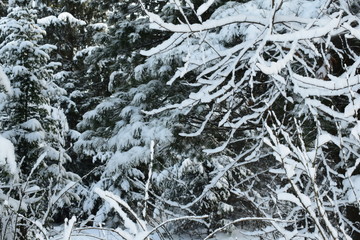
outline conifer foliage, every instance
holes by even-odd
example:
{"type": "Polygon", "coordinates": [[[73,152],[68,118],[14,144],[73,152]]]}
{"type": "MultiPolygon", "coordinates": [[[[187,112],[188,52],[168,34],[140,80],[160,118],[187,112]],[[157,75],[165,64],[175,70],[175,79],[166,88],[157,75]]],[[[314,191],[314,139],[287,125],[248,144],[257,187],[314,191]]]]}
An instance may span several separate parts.
{"type": "Polygon", "coordinates": [[[61,192],[75,182],[72,181],[77,179],[76,174],[68,172],[64,169],[64,164],[71,160],[64,149],[65,141],[65,136],[68,129],[66,118],[63,112],[59,107],[59,99],[65,92],[54,83],[53,78],[54,70],[62,64],[50,61],[49,53],[56,47],[49,44],[40,44],[46,33],[36,22],[37,18],[37,11],[29,6],[27,2],[15,1],[9,5],[8,15],[0,19],[0,28],[1,44],[0,48],[1,64],[11,83],[13,94],[4,102],[3,113],[2,132],[4,136],[13,142],[20,175],[19,184],[10,189],[8,194],[18,199],[19,203],[17,207],[13,207],[11,215],[14,217],[2,226],[9,233],[15,229],[14,238],[27,239],[44,232],[41,224],[47,224],[52,213],[56,212],[56,205],[63,207],[65,203],[70,204],[69,193],[61,192]],[[34,225],[34,221],[39,221],[38,225],[34,225]]]}
{"type": "Polygon", "coordinates": [[[203,1],[193,0],[153,1],[131,0],[122,1],[70,0],[11,0],[0,3],[0,239],[70,239],[75,235],[88,237],[100,231],[104,238],[127,239],[170,239],[174,238],[213,239],[221,232],[235,232],[241,240],[245,234],[255,239],[358,239],[360,235],[359,203],[360,199],[360,125],[359,121],[360,7],[356,0],[273,0],[203,1]]]}

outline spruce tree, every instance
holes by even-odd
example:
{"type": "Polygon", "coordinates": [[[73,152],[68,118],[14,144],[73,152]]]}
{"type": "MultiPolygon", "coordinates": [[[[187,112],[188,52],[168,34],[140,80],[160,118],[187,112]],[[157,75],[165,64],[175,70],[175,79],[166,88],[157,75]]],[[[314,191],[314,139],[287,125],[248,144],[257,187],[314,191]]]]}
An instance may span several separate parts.
{"type": "Polygon", "coordinates": [[[17,220],[14,227],[18,230],[18,238],[28,238],[39,233],[39,227],[30,223],[35,220],[45,225],[50,222],[52,214],[56,212],[58,208],[70,203],[72,192],[67,190],[73,187],[78,179],[77,175],[67,172],[64,167],[65,163],[71,160],[64,148],[66,135],[68,128],[66,117],[60,107],[59,100],[66,92],[54,83],[54,71],[60,64],[56,62],[50,62],[50,52],[57,48],[49,44],[40,44],[46,33],[36,22],[37,18],[37,11],[31,7],[27,1],[14,1],[9,4],[8,15],[0,20],[0,34],[1,42],[0,46],[1,62],[5,72],[9,78],[14,91],[13,95],[6,103],[3,109],[3,113],[6,117],[3,122],[2,129],[3,136],[12,141],[15,147],[16,156],[20,170],[20,176],[22,184],[19,188],[16,195],[26,204],[26,208],[14,210],[22,214],[17,220]]]}
{"type": "MultiPolygon", "coordinates": [[[[145,205],[145,184],[149,177],[152,183],[154,175],[149,176],[150,156],[150,144],[152,140],[157,141],[157,149],[163,149],[156,154],[156,161],[153,165],[153,170],[157,175],[165,168],[170,166],[176,153],[170,146],[174,140],[172,131],[176,131],[171,123],[177,119],[178,112],[166,114],[160,118],[148,118],[143,111],[158,107],[157,99],[164,99],[164,101],[173,101],[182,97],[181,93],[185,87],[174,89],[166,88],[161,78],[172,71],[170,66],[164,66],[162,71],[152,75],[141,73],[141,69],[136,68],[144,59],[140,54],[140,50],[149,48],[161,40],[167,38],[167,34],[161,34],[157,31],[152,31],[148,29],[149,24],[148,20],[142,17],[141,9],[135,0],[112,5],[106,31],[98,31],[94,36],[95,47],[84,56],[84,62],[88,65],[87,72],[83,76],[88,80],[83,82],[96,84],[97,88],[89,88],[90,91],[94,90],[101,101],[95,108],[85,114],[82,121],[77,125],[81,135],[75,145],[75,149],[81,159],[86,159],[90,162],[94,162],[98,169],[93,176],[91,183],[92,188],[99,187],[105,190],[109,190],[117,194],[143,216],[141,212],[145,205]],[[172,92],[179,91],[177,96],[172,97],[172,92]],[[167,156],[171,151],[172,157],[167,156]]],[[[110,226],[115,224],[108,215],[110,211],[107,205],[97,206],[98,196],[92,193],[85,203],[85,209],[90,212],[97,213],[97,222],[108,222],[110,226]]],[[[153,9],[160,11],[164,2],[157,5],[148,5],[153,9]]],[[[152,206],[146,216],[153,211],[156,207],[152,206]]],[[[154,185],[152,189],[158,191],[163,192],[154,185]]],[[[156,201],[152,198],[150,202],[154,205],[156,201]]],[[[164,209],[158,204],[161,211],[164,209]]]]}

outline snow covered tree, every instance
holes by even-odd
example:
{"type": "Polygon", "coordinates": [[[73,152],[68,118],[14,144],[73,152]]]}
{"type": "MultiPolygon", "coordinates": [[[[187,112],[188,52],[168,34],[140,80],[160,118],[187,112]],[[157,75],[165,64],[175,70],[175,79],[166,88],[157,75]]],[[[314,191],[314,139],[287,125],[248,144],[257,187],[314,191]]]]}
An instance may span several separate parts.
{"type": "MultiPolygon", "coordinates": [[[[177,216],[202,214],[212,212],[211,224],[216,227],[221,222],[226,222],[226,217],[232,208],[229,204],[231,200],[228,184],[241,175],[251,174],[239,164],[236,173],[230,174],[219,170],[228,164],[234,164],[231,156],[207,156],[202,150],[216,145],[222,137],[220,132],[215,136],[212,132],[197,139],[179,138],[178,133],[192,127],[194,121],[202,121],[195,113],[201,114],[209,106],[202,106],[194,111],[193,118],[187,119],[182,111],[177,110],[153,117],[146,116],[142,111],[160,107],[164,104],[173,104],[184,99],[187,93],[197,86],[185,85],[166,87],[163,80],[169,78],[181,64],[183,50],[172,52],[171,56],[155,58],[136,67],[143,60],[137,51],[142,48],[148,48],[160,41],[167,38],[168,34],[157,31],[149,31],[147,19],[138,17],[142,14],[131,11],[130,15],[121,11],[125,8],[120,8],[120,12],[116,11],[110,16],[108,30],[95,35],[94,42],[96,46],[79,52],[76,57],[84,57],[89,66],[87,74],[90,84],[97,75],[103,83],[107,83],[108,91],[115,93],[106,98],[91,111],[87,112],[78,126],[82,134],[74,146],[81,159],[87,159],[102,167],[90,181],[93,186],[116,193],[131,206],[139,211],[150,204],[146,217],[166,218],[171,210],[177,216]],[[149,145],[152,140],[157,141],[156,163],[149,163],[149,145]],[[218,178],[223,183],[207,182],[213,177],[218,178]],[[151,181],[151,191],[145,184],[151,181]],[[210,187],[214,184],[218,185],[215,190],[210,187]],[[151,195],[151,200],[146,197],[147,192],[151,195]],[[209,186],[203,191],[204,184],[209,186]],[[150,176],[148,168],[152,168],[150,176]]],[[[105,221],[110,225],[118,224],[115,219],[106,215],[111,211],[108,205],[101,206],[98,212],[97,195],[87,198],[85,209],[96,214],[95,223],[105,221]]],[[[156,7],[147,6],[171,21],[176,21],[172,14],[182,15],[176,9],[176,4],[161,4],[156,7]]],[[[128,11],[134,8],[132,4],[123,3],[128,11]]],[[[249,216],[254,210],[250,210],[245,213],[249,216]]]]}
{"type": "Polygon", "coordinates": [[[8,15],[0,19],[0,33],[1,43],[0,47],[1,63],[6,74],[9,78],[14,92],[11,98],[7,100],[2,110],[6,117],[3,121],[2,128],[2,135],[12,141],[15,147],[16,157],[18,161],[20,178],[22,183],[17,189],[16,197],[21,200],[25,207],[13,210],[18,219],[15,226],[19,238],[28,238],[35,235],[44,230],[40,229],[39,225],[48,223],[51,218],[52,213],[56,212],[56,208],[65,204],[70,204],[70,199],[76,196],[66,191],[74,186],[78,179],[77,175],[67,172],[64,167],[65,163],[71,160],[64,149],[64,137],[68,129],[66,117],[60,108],[59,99],[66,92],[54,83],[53,74],[59,63],[49,61],[49,53],[57,47],[48,44],[40,45],[41,40],[46,33],[36,22],[36,10],[28,7],[28,2],[20,1],[14,1],[10,4],[8,15]],[[39,224],[35,224],[37,220],[39,224]]]}
{"type": "MultiPolygon", "coordinates": [[[[14,150],[14,146],[11,142],[0,135],[0,164],[1,168],[0,173],[0,211],[1,215],[0,228],[0,239],[10,239],[14,238],[14,234],[13,229],[7,229],[12,227],[14,222],[16,218],[13,214],[13,211],[18,209],[21,205],[19,200],[15,199],[10,196],[11,191],[14,189],[19,180],[19,173],[14,150]]],[[[1,90],[0,95],[1,109],[3,108],[6,101],[13,93],[10,82],[8,78],[5,74],[1,67],[0,74],[0,88],[1,90]]]]}
{"type": "MultiPolygon", "coordinates": [[[[77,211],[82,207],[77,220],[88,220],[82,224],[116,226],[126,240],[142,236],[165,220],[167,229],[202,234],[208,231],[207,240],[218,232],[241,226],[248,234],[268,239],[358,239],[360,232],[359,220],[360,172],[359,74],[360,10],[358,2],[350,0],[236,0],[137,1],[13,0],[0,5],[0,63],[4,73],[0,70],[0,192],[1,238],[47,238],[50,220],[57,211],[77,211]],[[82,201],[73,191],[80,178],[71,171],[83,176],[82,201]],[[198,222],[188,224],[189,218],[198,222]]],[[[65,238],[69,237],[75,222],[74,217],[65,224],[65,238]]]]}
{"type": "Polygon", "coordinates": [[[81,109],[81,103],[78,98],[83,99],[84,92],[86,90],[80,74],[78,74],[79,70],[83,71],[82,67],[74,58],[76,52],[84,48],[90,44],[87,40],[85,30],[86,22],[74,16],[74,12],[80,14],[83,11],[80,11],[82,4],[69,1],[66,4],[61,1],[43,1],[38,7],[41,18],[37,19],[37,23],[46,30],[47,34],[41,43],[54,45],[57,47],[50,54],[51,61],[61,62],[61,70],[56,73],[53,80],[61,87],[67,91],[67,95],[62,97],[61,104],[68,119],[70,129],[74,129],[81,116],[79,109],[81,109]]]}
{"type": "MultiPolygon", "coordinates": [[[[148,118],[142,111],[159,107],[159,98],[164,102],[174,102],[183,99],[183,94],[189,86],[180,86],[176,88],[166,88],[162,79],[169,76],[177,66],[177,62],[170,62],[159,71],[149,73],[136,67],[144,58],[139,54],[139,50],[153,46],[159,41],[167,38],[167,34],[148,29],[149,22],[142,16],[141,9],[131,2],[118,3],[109,17],[108,27],[107,31],[97,33],[94,37],[95,46],[78,53],[76,57],[82,57],[81,53],[85,53],[85,60],[89,65],[86,75],[90,82],[98,81],[107,89],[103,97],[112,92],[112,95],[103,99],[94,109],[86,113],[77,127],[82,133],[75,146],[80,159],[88,159],[100,167],[92,179],[92,186],[111,191],[119,196],[140,213],[142,217],[150,218],[152,212],[163,211],[171,201],[167,203],[161,202],[161,194],[170,195],[163,190],[169,186],[161,181],[166,179],[167,173],[171,179],[175,173],[169,171],[177,161],[180,153],[186,152],[186,145],[191,142],[177,142],[173,137],[187,122],[173,126],[172,122],[179,122],[178,116],[180,111],[169,112],[160,117],[148,118]],[[150,163],[150,144],[153,139],[156,143],[156,163],[150,163]],[[145,185],[151,180],[151,200],[146,197],[150,190],[145,185]],[[148,209],[145,213],[141,212],[144,208],[148,209]]],[[[109,226],[116,224],[117,220],[107,216],[110,211],[109,205],[104,205],[97,209],[98,196],[93,194],[87,198],[85,209],[96,214],[96,222],[108,221],[109,226]]],[[[156,6],[148,6],[161,13],[163,2],[156,6]]],[[[192,158],[201,146],[197,146],[196,149],[191,149],[192,158]]],[[[93,88],[99,94],[101,90],[93,88]]]]}
{"type": "MultiPolygon", "coordinates": [[[[219,142],[218,147],[205,150],[206,153],[231,157],[232,161],[213,171],[201,194],[195,198],[202,202],[211,191],[215,191],[218,184],[227,184],[229,209],[234,215],[229,215],[229,222],[215,232],[233,224],[241,222],[261,221],[263,230],[256,233],[287,239],[298,237],[321,239],[350,239],[350,235],[357,236],[359,229],[356,223],[358,219],[350,221],[346,211],[350,205],[358,212],[358,189],[355,184],[358,179],[358,130],[357,104],[359,51],[356,47],[359,42],[358,24],[359,18],[356,4],[349,4],[345,1],[260,1],[255,0],[245,2],[225,2],[206,20],[201,17],[214,2],[209,0],[194,10],[199,22],[190,22],[184,13],[184,21],[177,24],[166,21],[156,14],[146,11],[155,29],[173,32],[172,37],[155,48],[142,53],[149,57],[145,66],[150,71],[158,71],[162,58],[167,60],[177,56],[182,57],[183,65],[167,83],[172,86],[178,84],[190,84],[197,87],[196,91],[189,92],[187,100],[174,104],[168,104],[147,113],[154,115],[172,109],[188,109],[187,115],[194,127],[194,133],[186,133],[181,135],[188,138],[209,134],[219,142]],[[247,203],[258,212],[255,217],[236,215],[239,205],[247,203]],[[232,181],[225,181],[221,176],[232,175],[232,181]],[[234,177],[234,173],[241,172],[240,166],[245,167],[245,172],[234,177]],[[221,136],[213,131],[223,130],[221,136]]],[[[194,7],[189,0],[184,8],[194,7]]],[[[178,6],[180,13],[184,6],[178,6]]]]}

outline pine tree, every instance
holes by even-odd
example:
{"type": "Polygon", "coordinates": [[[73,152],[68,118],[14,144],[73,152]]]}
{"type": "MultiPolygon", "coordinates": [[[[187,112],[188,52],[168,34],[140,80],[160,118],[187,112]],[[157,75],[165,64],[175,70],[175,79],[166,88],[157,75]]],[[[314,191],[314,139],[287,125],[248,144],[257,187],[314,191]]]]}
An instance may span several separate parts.
{"type": "Polygon", "coordinates": [[[2,130],[3,136],[11,140],[15,147],[15,152],[19,163],[21,180],[23,184],[19,187],[18,197],[27,204],[26,209],[18,209],[26,218],[19,217],[18,221],[23,223],[14,227],[21,226],[18,238],[28,238],[39,232],[38,228],[31,225],[29,221],[39,220],[42,224],[48,224],[52,214],[56,212],[58,208],[70,203],[71,193],[66,191],[73,187],[78,179],[77,175],[67,172],[64,167],[65,163],[71,160],[63,147],[65,143],[65,137],[68,130],[66,117],[60,107],[59,99],[66,92],[56,85],[53,80],[54,70],[61,64],[50,61],[49,53],[57,47],[52,45],[40,43],[46,33],[36,22],[38,11],[28,6],[29,2],[23,1],[14,1],[10,4],[8,15],[0,20],[1,43],[0,47],[1,63],[12,84],[14,94],[7,102],[3,109],[7,117],[3,123],[2,130]]]}
{"type": "MultiPolygon", "coordinates": [[[[85,114],[78,127],[82,133],[75,146],[80,159],[88,159],[101,169],[92,177],[91,186],[114,192],[123,199],[143,216],[141,212],[145,205],[145,184],[148,179],[153,177],[148,175],[150,163],[150,144],[152,140],[157,141],[157,149],[163,149],[156,156],[156,161],[153,165],[155,174],[158,174],[173,163],[173,159],[169,159],[169,153],[173,157],[177,155],[174,147],[170,147],[174,140],[172,132],[176,130],[172,123],[178,116],[177,111],[170,114],[166,114],[160,118],[149,118],[142,111],[158,107],[157,99],[162,99],[167,102],[182,98],[181,94],[186,87],[182,86],[177,89],[166,88],[161,78],[168,74],[172,71],[170,66],[166,66],[159,72],[149,75],[135,67],[145,59],[139,53],[140,49],[149,48],[168,35],[147,29],[150,23],[142,17],[141,8],[130,1],[114,5],[107,23],[108,27],[106,31],[100,31],[94,35],[94,41],[96,45],[84,58],[88,71],[84,75],[88,83],[98,82],[102,87],[92,89],[97,91],[97,97],[103,97],[102,101],[93,109],[85,114]],[[174,91],[179,91],[176,97],[171,96],[174,91]]],[[[106,204],[98,208],[96,204],[98,197],[92,194],[92,197],[88,197],[84,208],[89,212],[97,211],[98,215],[97,221],[106,221],[114,218],[106,216],[110,211],[106,204]]],[[[161,194],[163,188],[153,186],[153,190],[161,194]]],[[[151,7],[160,11],[163,3],[151,7]]],[[[149,214],[155,209],[152,205],[149,214]]],[[[109,222],[110,226],[117,223],[109,222]]],[[[150,202],[155,203],[154,198],[150,202]]],[[[163,210],[159,205],[159,210],[163,210]]]]}

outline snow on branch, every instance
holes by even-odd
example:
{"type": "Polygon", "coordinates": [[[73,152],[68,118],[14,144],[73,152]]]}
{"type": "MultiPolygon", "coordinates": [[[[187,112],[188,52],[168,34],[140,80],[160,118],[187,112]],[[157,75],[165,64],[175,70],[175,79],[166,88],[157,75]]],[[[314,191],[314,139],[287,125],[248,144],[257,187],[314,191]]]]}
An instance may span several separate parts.
{"type": "Polygon", "coordinates": [[[0,67],[0,86],[3,86],[7,94],[9,94],[11,96],[13,93],[13,89],[12,89],[10,81],[6,74],[5,75],[4,71],[2,67],[0,67]]]}
{"type": "Polygon", "coordinates": [[[133,239],[136,235],[147,230],[145,222],[138,217],[136,213],[132,210],[128,204],[117,196],[110,192],[101,190],[100,188],[95,188],[94,191],[96,193],[114,208],[120,216],[124,221],[124,225],[129,232],[121,230],[118,230],[122,233],[121,235],[125,236],[125,239],[133,239]],[[124,208],[136,219],[137,223],[133,222],[122,209],[122,207],[124,208]],[[137,228],[140,227],[140,229],[137,228]]]}
{"type": "Polygon", "coordinates": [[[277,219],[273,218],[255,217],[245,217],[247,218],[243,218],[232,221],[217,229],[203,239],[206,240],[210,239],[213,237],[219,232],[223,231],[228,227],[234,224],[242,222],[251,221],[257,221],[274,222],[292,222],[288,220],[277,219]]]}
{"type": "MultiPolygon", "coordinates": [[[[347,207],[357,201],[358,188],[353,185],[359,181],[354,175],[359,165],[359,149],[360,129],[358,121],[360,106],[359,57],[360,53],[357,47],[360,36],[356,17],[345,13],[343,7],[326,0],[312,1],[279,1],[271,8],[269,2],[255,0],[244,3],[226,3],[214,11],[208,20],[203,22],[174,24],[166,22],[160,16],[146,11],[154,29],[173,32],[173,36],[162,44],[142,53],[148,57],[145,67],[152,68],[159,64],[159,59],[177,59],[176,71],[166,80],[169,85],[184,83],[192,87],[186,98],[176,102],[168,102],[163,106],[145,113],[154,114],[171,109],[190,109],[185,113],[202,120],[192,122],[198,129],[181,137],[200,137],[207,134],[216,139],[210,145],[213,149],[204,149],[206,154],[232,155],[252,154],[253,146],[261,145],[257,151],[271,155],[266,161],[273,160],[282,168],[269,170],[272,179],[280,179],[282,187],[274,186],[271,193],[262,193],[275,201],[275,206],[281,208],[289,215],[282,217],[290,222],[279,222],[280,227],[276,229],[280,235],[288,236],[284,229],[293,228],[292,236],[309,236],[307,230],[300,227],[310,223],[314,230],[313,236],[318,239],[349,239],[348,227],[354,229],[344,215],[347,207]],[[221,127],[221,138],[206,129],[209,125],[211,130],[216,126],[221,127]],[[284,210],[290,206],[292,210],[284,210]]],[[[193,200],[181,207],[189,209],[202,200],[224,175],[231,174],[235,165],[229,164],[216,171],[193,200]]],[[[215,2],[209,0],[200,5],[196,12],[199,19],[215,2]]],[[[260,164],[255,169],[260,169],[262,158],[256,157],[253,161],[260,164]]],[[[256,207],[261,208],[261,200],[256,207]]],[[[233,188],[234,192],[243,190],[233,188]]]]}
{"type": "Polygon", "coordinates": [[[74,215],[69,221],[67,218],[65,219],[64,230],[63,240],[69,240],[71,239],[71,235],[74,225],[76,221],[76,217],[74,215]]]}
{"type": "Polygon", "coordinates": [[[266,25],[266,20],[262,19],[257,16],[251,16],[243,15],[228,17],[221,20],[222,21],[216,20],[208,20],[200,24],[193,24],[189,25],[185,24],[177,24],[167,23],[162,20],[159,16],[151,12],[147,12],[150,20],[153,24],[150,26],[154,29],[161,30],[165,30],[173,32],[182,33],[192,33],[206,31],[231,24],[236,23],[248,23],[262,25],[266,25]]]}
{"type": "Polygon", "coordinates": [[[152,55],[160,53],[176,46],[183,42],[187,37],[187,35],[185,34],[179,33],[175,33],[177,34],[173,34],[170,38],[159,45],[155,48],[153,48],[149,50],[142,50],[139,52],[143,55],[148,57],[152,55]]]}
{"type": "Polygon", "coordinates": [[[63,12],[59,14],[58,19],[65,22],[69,22],[71,25],[80,26],[86,25],[86,22],[82,20],[80,20],[76,18],[70,13],[66,12],[63,12]]]}
{"type": "Polygon", "coordinates": [[[354,76],[346,78],[344,77],[339,77],[328,75],[330,80],[324,80],[311,77],[307,77],[294,73],[292,79],[295,86],[295,92],[298,93],[304,97],[313,96],[337,96],[347,94],[350,90],[355,92],[360,89],[360,80],[359,75],[354,76]]]}
{"type": "Polygon", "coordinates": [[[3,168],[7,169],[8,172],[16,178],[18,178],[18,170],[16,160],[14,147],[12,143],[11,142],[0,135],[0,165],[3,168]]]}
{"type": "Polygon", "coordinates": [[[197,10],[196,14],[199,16],[200,16],[208,10],[214,2],[216,0],[209,0],[207,1],[201,5],[199,7],[197,10]]]}
{"type": "Polygon", "coordinates": [[[340,12],[336,17],[327,23],[322,26],[308,29],[302,29],[298,31],[282,34],[273,34],[268,37],[268,41],[277,42],[285,42],[298,40],[305,39],[310,39],[323,37],[338,27],[340,23],[342,15],[340,12]]]}

